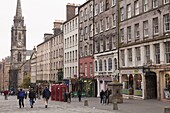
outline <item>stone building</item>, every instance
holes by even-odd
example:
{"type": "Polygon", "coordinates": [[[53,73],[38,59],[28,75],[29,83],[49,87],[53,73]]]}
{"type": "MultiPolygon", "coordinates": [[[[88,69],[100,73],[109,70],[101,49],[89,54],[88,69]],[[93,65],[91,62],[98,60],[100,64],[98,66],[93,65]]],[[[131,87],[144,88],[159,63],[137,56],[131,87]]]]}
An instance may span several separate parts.
{"type": "Polygon", "coordinates": [[[117,46],[118,42],[117,31],[117,5],[115,0],[94,0],[94,71],[95,77],[97,80],[98,91],[97,96],[100,96],[100,91],[103,90],[105,91],[107,88],[107,84],[112,81],[112,77],[114,74],[114,76],[118,75],[118,61],[117,46]]]}
{"type": "Polygon", "coordinates": [[[58,81],[58,77],[57,72],[58,74],[58,69],[63,69],[63,39],[62,26],[61,27],[62,23],[61,21],[55,21],[53,31],[54,29],[54,34],[44,34],[44,42],[40,43],[42,44],[37,45],[37,54],[36,52],[37,60],[37,68],[36,81],[39,82],[54,82],[58,81]]]}
{"type": "Polygon", "coordinates": [[[93,63],[94,59],[93,54],[93,25],[94,22],[93,17],[93,2],[95,1],[91,0],[88,0],[78,8],[79,18],[79,53],[79,78],[81,79],[80,83],[82,84],[81,86],[83,93],[83,95],[90,96],[96,96],[97,90],[96,80],[94,78],[94,71],[93,67],[94,67],[93,63]]]}
{"type": "Polygon", "coordinates": [[[170,29],[170,18],[169,11],[170,5],[169,0],[131,0],[127,1],[123,0],[120,3],[120,11],[119,9],[120,17],[120,32],[119,36],[120,40],[120,46],[119,50],[120,54],[120,80],[123,84],[123,93],[125,96],[134,98],[151,99],[155,98],[158,99],[164,99],[168,98],[169,93],[170,77],[169,65],[170,61],[170,33],[169,35],[170,29]]]}
{"type": "Polygon", "coordinates": [[[78,6],[75,5],[76,4],[67,4],[67,12],[70,12],[70,8],[68,7],[71,7],[71,9],[74,7],[74,13],[72,13],[73,15],[66,14],[68,15],[66,16],[71,16],[72,18],[67,17],[68,21],[67,19],[63,24],[63,28],[64,44],[64,80],[68,87],[69,91],[74,91],[76,90],[76,86],[75,82],[79,75],[78,70],[79,72],[78,60],[79,56],[78,55],[78,15],[76,14],[76,10],[78,6]],[[73,6],[72,6],[70,5],[74,5],[73,6]]]}
{"type": "Polygon", "coordinates": [[[10,57],[5,57],[7,58],[3,59],[2,60],[0,63],[0,81],[1,79],[0,84],[0,90],[2,91],[10,89],[9,88],[9,76],[10,62],[10,57]]]}
{"type": "Polygon", "coordinates": [[[10,72],[9,81],[9,85],[10,89],[17,90],[18,86],[19,86],[18,82],[18,78],[21,78],[18,76],[22,74],[19,74],[20,67],[26,60],[26,26],[24,24],[24,17],[22,15],[21,3],[20,0],[17,0],[16,15],[14,16],[13,25],[11,29],[11,58],[10,67],[9,74],[10,72]]]}

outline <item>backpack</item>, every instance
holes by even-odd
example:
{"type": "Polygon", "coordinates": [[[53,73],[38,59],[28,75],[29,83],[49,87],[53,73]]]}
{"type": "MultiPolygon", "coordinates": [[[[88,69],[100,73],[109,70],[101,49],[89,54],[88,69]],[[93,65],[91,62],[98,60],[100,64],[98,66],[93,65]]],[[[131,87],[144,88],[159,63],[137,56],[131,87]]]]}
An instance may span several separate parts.
{"type": "Polygon", "coordinates": [[[25,96],[25,92],[21,91],[19,94],[19,98],[20,97],[24,98],[25,96]]]}

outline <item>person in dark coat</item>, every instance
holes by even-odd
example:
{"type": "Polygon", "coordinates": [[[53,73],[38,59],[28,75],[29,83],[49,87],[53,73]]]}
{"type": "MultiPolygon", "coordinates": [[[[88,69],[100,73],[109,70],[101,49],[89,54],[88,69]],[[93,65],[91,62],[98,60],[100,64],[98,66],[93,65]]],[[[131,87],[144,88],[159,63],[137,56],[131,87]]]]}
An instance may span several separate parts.
{"type": "Polygon", "coordinates": [[[79,88],[77,92],[78,98],[79,98],[79,102],[81,102],[81,98],[82,92],[80,88],[79,88]]]}
{"type": "Polygon", "coordinates": [[[4,92],[5,100],[8,100],[8,90],[5,90],[4,92]]]}
{"type": "Polygon", "coordinates": [[[48,101],[51,95],[51,93],[48,88],[47,86],[43,91],[43,96],[42,96],[44,99],[45,103],[45,107],[46,109],[48,105],[48,101]]]}
{"type": "Polygon", "coordinates": [[[24,106],[24,101],[25,93],[21,88],[19,92],[18,91],[17,99],[19,99],[19,108],[21,108],[21,103],[23,108],[24,106]]]}
{"type": "Polygon", "coordinates": [[[104,100],[104,92],[105,91],[101,90],[100,95],[100,103],[102,104],[104,100]]]}
{"type": "Polygon", "coordinates": [[[29,92],[29,97],[30,101],[29,99],[31,108],[33,108],[33,104],[35,103],[36,98],[36,94],[33,90],[33,88],[31,88],[29,92]]]}

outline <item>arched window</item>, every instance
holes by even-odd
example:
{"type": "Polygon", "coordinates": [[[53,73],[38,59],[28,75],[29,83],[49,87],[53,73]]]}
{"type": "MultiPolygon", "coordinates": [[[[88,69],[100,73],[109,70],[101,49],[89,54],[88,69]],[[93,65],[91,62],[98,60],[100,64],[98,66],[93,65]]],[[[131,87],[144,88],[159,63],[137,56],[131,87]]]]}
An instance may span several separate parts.
{"type": "Polygon", "coordinates": [[[102,71],[102,60],[99,60],[99,71],[102,71]]]}
{"type": "Polygon", "coordinates": [[[104,62],[104,71],[107,71],[107,63],[105,59],[104,62]]]}
{"type": "Polygon", "coordinates": [[[108,60],[108,71],[111,71],[112,69],[112,59],[110,57],[108,60]]]}
{"type": "Polygon", "coordinates": [[[116,71],[118,67],[117,64],[117,59],[115,57],[114,61],[115,69],[116,71]]]}
{"type": "Polygon", "coordinates": [[[18,57],[18,62],[21,62],[22,56],[23,55],[19,52],[18,51],[18,55],[17,59],[18,57]]]}
{"type": "Polygon", "coordinates": [[[98,69],[98,65],[96,60],[95,62],[95,70],[97,73],[98,69]]]}

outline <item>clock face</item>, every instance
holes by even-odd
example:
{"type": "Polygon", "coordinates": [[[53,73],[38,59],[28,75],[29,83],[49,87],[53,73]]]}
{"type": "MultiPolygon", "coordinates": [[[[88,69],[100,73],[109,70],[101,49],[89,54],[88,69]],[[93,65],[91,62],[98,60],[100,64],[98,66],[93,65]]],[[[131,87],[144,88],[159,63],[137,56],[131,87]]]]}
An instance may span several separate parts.
{"type": "Polygon", "coordinates": [[[22,46],[22,42],[20,40],[18,43],[19,46],[22,46]]]}

